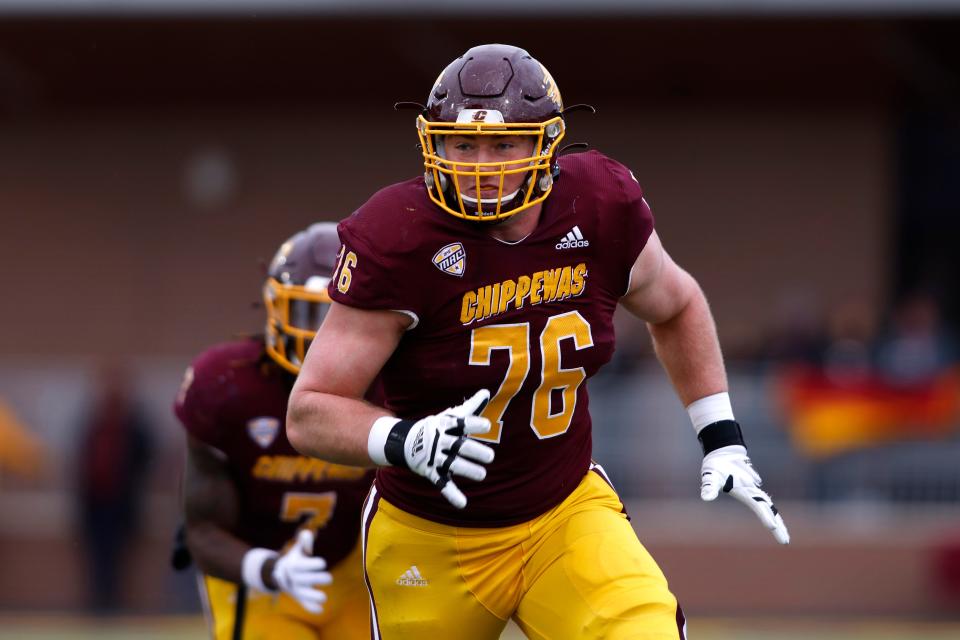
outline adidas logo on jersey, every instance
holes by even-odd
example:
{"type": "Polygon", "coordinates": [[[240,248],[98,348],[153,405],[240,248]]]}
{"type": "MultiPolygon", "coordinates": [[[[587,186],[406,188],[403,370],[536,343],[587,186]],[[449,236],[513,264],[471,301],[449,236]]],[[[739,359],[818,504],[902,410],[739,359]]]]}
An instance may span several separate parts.
{"type": "Polygon", "coordinates": [[[396,580],[396,584],[402,586],[423,587],[428,586],[429,582],[422,577],[417,566],[415,564],[396,580]]]}
{"type": "Polygon", "coordinates": [[[555,246],[556,249],[584,248],[589,246],[589,241],[585,239],[578,226],[574,226],[555,246]]]}

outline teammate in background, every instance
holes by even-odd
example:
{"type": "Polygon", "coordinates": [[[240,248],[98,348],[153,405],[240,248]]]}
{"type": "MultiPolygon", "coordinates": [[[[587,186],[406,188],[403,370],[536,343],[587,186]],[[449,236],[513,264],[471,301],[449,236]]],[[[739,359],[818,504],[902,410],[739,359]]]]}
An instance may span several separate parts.
{"type": "Polygon", "coordinates": [[[267,312],[266,336],[220,344],[202,353],[188,370],[174,408],[187,433],[187,461],[184,480],[184,503],[187,547],[204,574],[201,590],[215,640],[232,638],[302,640],[368,638],[369,618],[358,542],[361,505],[373,479],[370,471],[299,456],[288,442],[284,427],[288,396],[306,350],[330,303],[326,290],[339,245],[335,223],[317,223],[284,243],[272,261],[263,291],[267,312]]]}
{"type": "Polygon", "coordinates": [[[712,317],[699,284],[669,258],[654,230],[652,214],[631,171],[595,151],[557,157],[565,126],[560,95],[550,73],[524,50],[502,45],[481,45],[468,51],[442,71],[417,122],[427,175],[382,189],[338,228],[343,246],[330,289],[333,304],[312,345],[291,397],[286,429],[293,445],[304,453],[347,464],[381,466],[364,510],[364,561],[371,597],[374,638],[496,638],[511,617],[530,638],[683,639],[685,621],[660,569],[639,542],[610,483],[591,458],[591,425],[585,381],[610,359],[614,348],[612,315],[618,303],[648,323],[660,359],[688,410],[704,450],[701,497],[712,501],[722,489],[749,506],[782,544],[789,540],[786,528],[751,465],[729,400],[724,366],[712,317]],[[381,369],[386,409],[363,402],[363,395],[381,369]]]}

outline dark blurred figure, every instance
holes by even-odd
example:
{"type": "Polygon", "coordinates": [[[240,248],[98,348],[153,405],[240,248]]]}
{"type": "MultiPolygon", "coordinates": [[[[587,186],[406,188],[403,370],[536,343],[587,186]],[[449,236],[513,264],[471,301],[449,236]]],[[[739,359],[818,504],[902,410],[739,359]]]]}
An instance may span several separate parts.
{"type": "Polygon", "coordinates": [[[102,368],[90,411],[82,425],[79,454],[79,516],[88,564],[91,610],[101,614],[113,612],[118,608],[120,575],[126,554],[138,531],[143,491],[152,450],[149,426],[137,404],[132,391],[129,369],[122,365],[112,363],[102,368]]]}
{"type": "Polygon", "coordinates": [[[940,307],[936,299],[928,293],[920,292],[908,296],[894,309],[890,330],[877,344],[877,370],[886,382],[898,386],[913,386],[930,382],[950,367],[956,360],[955,344],[944,328],[941,318],[940,307]]]}

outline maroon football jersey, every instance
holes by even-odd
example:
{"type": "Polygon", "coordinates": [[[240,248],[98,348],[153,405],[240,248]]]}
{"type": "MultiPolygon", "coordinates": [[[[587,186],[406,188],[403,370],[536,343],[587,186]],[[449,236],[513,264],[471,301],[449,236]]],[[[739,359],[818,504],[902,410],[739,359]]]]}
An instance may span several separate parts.
{"type": "Polygon", "coordinates": [[[300,525],[308,522],[317,528],[315,552],[333,566],[350,552],[358,540],[361,506],[374,476],[371,470],[334,464],[299,455],[288,441],[285,432],[285,415],[293,377],[272,363],[266,355],[262,339],[246,339],[214,346],[201,354],[192,364],[174,406],[176,414],[189,434],[223,453],[240,498],[240,515],[235,534],[250,545],[278,549],[291,539],[300,525]]]}
{"type": "Polygon", "coordinates": [[[359,308],[401,310],[416,319],[381,372],[387,407],[401,417],[415,419],[455,406],[483,387],[494,395],[482,414],[492,421],[492,433],[482,437],[497,450],[484,482],[455,478],[469,500],[465,510],[454,509],[428,481],[403,468],[380,468],[376,483],[386,499],[411,513],[449,524],[471,526],[503,526],[529,520],[559,503],[575,488],[589,468],[592,444],[586,380],[611,358],[614,348],[613,312],[628,287],[630,270],[652,231],[654,221],[635,179],[627,168],[595,151],[561,157],[558,183],[545,202],[537,229],[523,240],[511,244],[492,238],[482,224],[464,222],[442,211],[429,200],[421,177],[382,189],[338,227],[344,250],[329,290],[334,301],[359,308]]]}

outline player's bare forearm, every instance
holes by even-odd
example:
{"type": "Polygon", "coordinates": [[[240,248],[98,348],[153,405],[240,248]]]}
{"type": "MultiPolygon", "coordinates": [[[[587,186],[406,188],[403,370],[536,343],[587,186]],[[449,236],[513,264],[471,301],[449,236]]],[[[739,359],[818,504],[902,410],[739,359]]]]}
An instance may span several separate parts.
{"type": "Polygon", "coordinates": [[[301,453],[337,463],[356,466],[370,466],[372,462],[367,451],[367,441],[371,425],[377,418],[389,414],[388,410],[368,404],[363,399],[374,380],[395,349],[411,321],[409,317],[393,311],[372,311],[357,309],[334,302],[310,347],[291,394],[287,414],[287,436],[292,445],[301,453]]]}
{"type": "Polygon", "coordinates": [[[189,438],[184,479],[184,507],[187,545],[196,563],[203,572],[213,576],[238,583],[242,582],[241,567],[244,554],[250,547],[229,531],[236,524],[239,505],[239,497],[226,467],[213,451],[197,440],[189,438]]]}
{"type": "Polygon", "coordinates": [[[673,317],[658,323],[648,322],[657,355],[668,374],[684,406],[704,397],[727,390],[727,380],[720,347],[714,322],[705,297],[698,285],[683,308],[673,317]]]}
{"type": "Polygon", "coordinates": [[[287,416],[287,434],[292,445],[302,454],[320,458],[339,464],[364,467],[373,465],[368,453],[367,444],[370,427],[377,418],[390,414],[387,410],[356,399],[295,387],[291,395],[287,416]]]}

